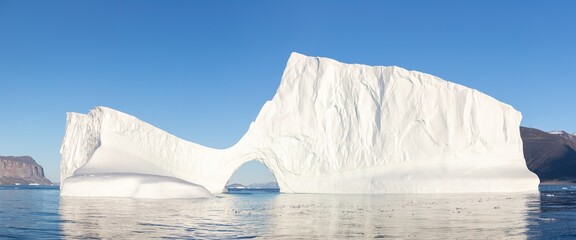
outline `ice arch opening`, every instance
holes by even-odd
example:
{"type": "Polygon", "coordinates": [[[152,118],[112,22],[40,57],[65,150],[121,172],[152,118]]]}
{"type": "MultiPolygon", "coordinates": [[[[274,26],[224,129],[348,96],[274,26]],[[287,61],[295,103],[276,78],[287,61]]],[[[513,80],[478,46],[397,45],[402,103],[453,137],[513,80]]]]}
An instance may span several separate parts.
{"type": "Polygon", "coordinates": [[[226,186],[231,186],[231,184],[240,184],[244,186],[252,186],[258,188],[276,188],[277,180],[273,173],[271,171],[263,162],[255,160],[251,160],[243,164],[237,169],[233,173],[226,184],[226,186]]]}

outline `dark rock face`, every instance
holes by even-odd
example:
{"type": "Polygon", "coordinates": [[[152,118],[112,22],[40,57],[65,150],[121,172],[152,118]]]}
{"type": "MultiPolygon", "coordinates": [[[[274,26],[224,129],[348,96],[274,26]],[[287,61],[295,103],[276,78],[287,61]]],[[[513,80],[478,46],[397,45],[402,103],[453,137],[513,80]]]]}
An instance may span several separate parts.
{"type": "Polygon", "coordinates": [[[554,132],[550,132],[551,134],[561,136],[576,144],[576,134],[570,134],[564,131],[558,131],[554,132]]]}
{"type": "Polygon", "coordinates": [[[28,156],[15,157],[13,156],[0,156],[0,185],[12,185],[18,183],[24,185],[33,183],[43,185],[48,185],[53,184],[46,178],[45,178],[43,169],[40,165],[36,163],[34,159],[28,156]]]}
{"type": "Polygon", "coordinates": [[[521,127],[521,135],[523,142],[524,155],[528,168],[535,173],[536,173],[542,182],[549,181],[576,181],[576,136],[563,132],[558,132],[554,134],[548,133],[537,129],[521,127]]]}

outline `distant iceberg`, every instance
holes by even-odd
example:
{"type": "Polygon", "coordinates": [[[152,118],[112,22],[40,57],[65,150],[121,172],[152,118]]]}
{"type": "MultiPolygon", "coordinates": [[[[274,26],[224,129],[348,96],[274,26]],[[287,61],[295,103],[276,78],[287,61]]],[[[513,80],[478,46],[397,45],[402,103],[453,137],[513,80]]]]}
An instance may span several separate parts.
{"type": "MultiPolygon", "coordinates": [[[[278,90],[273,99],[265,103],[256,119],[238,143],[227,149],[213,149],[183,140],[127,114],[105,107],[97,107],[86,114],[68,113],[66,130],[61,149],[61,193],[72,196],[78,195],[77,189],[89,189],[91,185],[78,182],[78,177],[93,174],[116,174],[118,186],[122,186],[122,173],[171,177],[176,182],[184,181],[203,188],[212,193],[221,193],[232,174],[246,161],[257,160],[266,165],[274,175],[282,192],[309,193],[432,193],[537,191],[539,181],[536,175],[528,170],[524,160],[519,128],[521,114],[513,108],[478,91],[425,74],[396,67],[376,67],[354,64],[344,64],[327,58],[311,57],[293,53],[289,59],[278,90]]],[[[134,189],[133,180],[126,188],[134,189]]],[[[127,174],[126,180],[133,178],[127,174]]],[[[199,190],[191,187],[192,192],[199,190]]]]}

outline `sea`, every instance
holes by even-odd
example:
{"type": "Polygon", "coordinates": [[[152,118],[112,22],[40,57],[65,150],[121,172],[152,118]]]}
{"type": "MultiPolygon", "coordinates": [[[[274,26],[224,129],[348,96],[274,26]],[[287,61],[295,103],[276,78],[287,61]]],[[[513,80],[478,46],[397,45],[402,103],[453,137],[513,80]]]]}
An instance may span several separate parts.
{"type": "Polygon", "coordinates": [[[540,192],[519,194],[512,193],[442,194],[393,194],[371,195],[297,194],[287,194],[264,190],[233,191],[207,199],[181,199],[159,200],[141,199],[60,197],[58,187],[36,186],[0,186],[0,239],[476,239],[576,239],[576,185],[562,185],[540,186],[540,192]]]}

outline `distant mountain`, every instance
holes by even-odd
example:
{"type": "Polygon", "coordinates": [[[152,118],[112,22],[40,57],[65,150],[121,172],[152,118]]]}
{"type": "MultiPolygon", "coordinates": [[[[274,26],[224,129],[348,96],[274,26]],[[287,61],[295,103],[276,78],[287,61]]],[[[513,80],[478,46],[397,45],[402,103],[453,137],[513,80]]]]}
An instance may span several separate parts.
{"type": "Polygon", "coordinates": [[[250,184],[246,186],[241,184],[236,183],[232,184],[226,186],[227,189],[279,189],[277,182],[269,182],[267,183],[258,183],[250,184]]]}
{"type": "Polygon", "coordinates": [[[278,183],[276,182],[270,182],[266,183],[256,183],[248,185],[248,188],[255,189],[279,189],[278,183]]]}
{"type": "Polygon", "coordinates": [[[542,182],[558,180],[561,181],[576,181],[576,135],[567,133],[563,131],[546,132],[532,128],[521,127],[521,135],[524,145],[524,154],[528,168],[532,171],[537,174],[542,182]]]}
{"type": "Polygon", "coordinates": [[[552,132],[547,132],[554,135],[561,136],[568,139],[569,140],[573,142],[576,142],[576,134],[571,134],[564,131],[550,131],[552,132]]]}
{"type": "Polygon", "coordinates": [[[241,184],[235,183],[233,184],[227,185],[226,188],[229,189],[243,189],[247,188],[246,186],[241,184]]]}
{"type": "Polygon", "coordinates": [[[21,156],[17,157],[13,156],[0,156],[0,185],[10,185],[19,184],[26,185],[30,184],[47,185],[53,184],[46,178],[45,178],[43,169],[32,157],[28,156],[21,156]]]}

